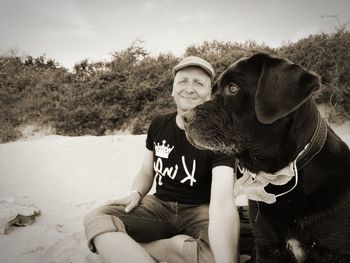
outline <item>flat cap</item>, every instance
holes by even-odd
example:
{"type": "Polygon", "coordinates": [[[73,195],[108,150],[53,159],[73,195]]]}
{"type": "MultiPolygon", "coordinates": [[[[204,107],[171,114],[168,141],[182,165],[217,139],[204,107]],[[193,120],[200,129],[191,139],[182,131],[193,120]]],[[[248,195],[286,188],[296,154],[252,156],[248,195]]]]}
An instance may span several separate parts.
{"type": "Polygon", "coordinates": [[[213,68],[210,64],[210,63],[203,59],[199,57],[195,56],[188,56],[181,60],[173,69],[173,76],[175,76],[176,72],[177,72],[182,69],[192,66],[199,67],[202,69],[210,76],[211,80],[213,80],[215,76],[215,73],[213,68]]]}

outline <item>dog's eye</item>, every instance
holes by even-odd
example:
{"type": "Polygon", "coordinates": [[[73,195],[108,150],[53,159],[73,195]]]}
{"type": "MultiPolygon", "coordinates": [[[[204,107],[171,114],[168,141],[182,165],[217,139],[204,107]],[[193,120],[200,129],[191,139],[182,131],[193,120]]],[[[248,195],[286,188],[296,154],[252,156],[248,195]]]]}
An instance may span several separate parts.
{"type": "Polygon", "coordinates": [[[228,90],[230,94],[235,95],[238,93],[239,89],[240,88],[233,83],[230,83],[228,86],[228,90]]]}

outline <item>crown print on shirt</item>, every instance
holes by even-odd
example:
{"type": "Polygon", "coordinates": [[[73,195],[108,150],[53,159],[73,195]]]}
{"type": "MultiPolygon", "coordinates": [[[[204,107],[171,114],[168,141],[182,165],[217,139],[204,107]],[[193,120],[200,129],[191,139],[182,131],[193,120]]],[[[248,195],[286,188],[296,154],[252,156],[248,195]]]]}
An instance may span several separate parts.
{"type": "Polygon", "coordinates": [[[170,153],[174,148],[174,146],[170,148],[170,145],[165,146],[166,142],[166,140],[163,140],[161,146],[160,143],[157,143],[157,145],[154,141],[155,149],[155,155],[159,157],[168,159],[168,157],[170,153]]]}
{"type": "Polygon", "coordinates": [[[170,147],[169,143],[166,146],[166,140],[164,139],[161,144],[158,142],[154,142],[155,148],[155,154],[158,158],[155,159],[153,164],[155,173],[155,176],[158,180],[158,185],[163,185],[162,178],[166,176],[173,180],[174,180],[177,174],[178,169],[182,169],[187,176],[180,181],[182,183],[189,181],[191,187],[197,180],[195,179],[196,163],[195,159],[192,160],[192,168],[190,171],[185,157],[186,156],[181,156],[181,165],[175,164],[174,166],[168,167],[165,166],[162,158],[168,159],[169,155],[174,148],[174,146],[170,147]]]}

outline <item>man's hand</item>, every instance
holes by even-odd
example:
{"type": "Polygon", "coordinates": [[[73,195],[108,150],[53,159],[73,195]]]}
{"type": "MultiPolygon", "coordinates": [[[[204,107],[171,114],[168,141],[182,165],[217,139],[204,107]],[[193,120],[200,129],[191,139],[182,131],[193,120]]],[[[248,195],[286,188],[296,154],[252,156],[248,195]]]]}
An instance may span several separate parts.
{"type": "Polygon", "coordinates": [[[113,200],[106,203],[108,205],[124,205],[125,207],[124,211],[127,213],[128,213],[138,206],[139,203],[142,198],[141,194],[137,191],[131,191],[128,195],[121,199],[113,200]]]}

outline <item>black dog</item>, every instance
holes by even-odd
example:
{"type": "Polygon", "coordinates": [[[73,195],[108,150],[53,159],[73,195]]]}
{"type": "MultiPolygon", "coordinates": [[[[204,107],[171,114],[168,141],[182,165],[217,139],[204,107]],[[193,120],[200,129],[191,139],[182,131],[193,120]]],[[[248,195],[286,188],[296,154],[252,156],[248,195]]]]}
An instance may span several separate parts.
{"type": "Polygon", "coordinates": [[[196,147],[235,154],[244,173],[247,192],[252,194],[249,204],[256,245],[257,262],[311,262],[315,263],[328,262],[350,262],[350,154],[348,146],[337,136],[321,117],[311,96],[312,92],[319,88],[320,81],[317,75],[287,60],[260,53],[241,60],[230,66],[219,78],[215,85],[216,90],[212,99],[183,115],[187,137],[196,147]],[[260,185],[258,195],[248,191],[250,185],[260,185]],[[278,172],[290,171],[289,177],[279,177],[278,172]]]}

